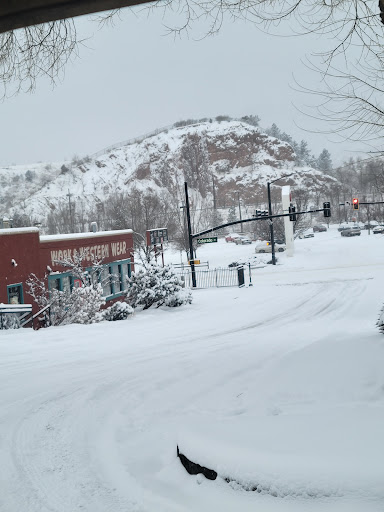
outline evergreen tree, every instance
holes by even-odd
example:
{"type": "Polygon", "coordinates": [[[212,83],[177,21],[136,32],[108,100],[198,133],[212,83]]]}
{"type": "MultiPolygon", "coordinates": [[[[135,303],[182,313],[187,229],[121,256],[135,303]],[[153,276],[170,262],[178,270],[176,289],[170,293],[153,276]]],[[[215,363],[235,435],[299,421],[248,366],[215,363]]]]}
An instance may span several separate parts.
{"type": "Polygon", "coordinates": [[[280,139],[281,135],[281,131],[280,130],[275,123],[273,123],[270,129],[266,130],[267,134],[278,139],[280,139]]]}
{"type": "Polygon", "coordinates": [[[325,149],[323,149],[318,158],[318,161],[317,166],[319,170],[325,173],[329,173],[332,169],[332,162],[330,153],[325,149]]]}
{"type": "Polygon", "coordinates": [[[236,208],[235,205],[233,205],[229,208],[227,220],[228,223],[233,222],[237,220],[236,208]]]}
{"type": "Polygon", "coordinates": [[[306,142],[307,141],[301,140],[299,148],[301,163],[302,161],[302,165],[306,164],[307,165],[309,164],[310,156],[310,152],[308,148],[308,143],[306,142]]]}
{"type": "MultiPolygon", "coordinates": [[[[218,226],[224,223],[222,216],[218,210],[217,209],[213,209],[211,216],[210,223],[211,227],[218,226]]],[[[215,234],[219,234],[217,235],[223,234],[224,229],[220,229],[220,230],[215,231],[215,234]]]]}

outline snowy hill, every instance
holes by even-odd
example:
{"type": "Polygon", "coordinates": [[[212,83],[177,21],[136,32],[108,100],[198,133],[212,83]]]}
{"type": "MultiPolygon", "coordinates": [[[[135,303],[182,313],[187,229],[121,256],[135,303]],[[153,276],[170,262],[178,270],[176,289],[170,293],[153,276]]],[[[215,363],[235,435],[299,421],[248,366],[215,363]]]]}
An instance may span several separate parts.
{"type": "Polygon", "coordinates": [[[335,179],[309,167],[294,167],[295,154],[291,146],[287,143],[265,134],[257,127],[238,121],[220,122],[205,122],[194,125],[167,130],[134,143],[111,149],[100,155],[58,164],[38,164],[5,168],[0,168],[0,178],[2,187],[0,213],[7,216],[26,215],[35,222],[46,223],[48,213],[56,210],[59,203],[71,201],[82,205],[82,211],[88,210],[120,193],[134,194],[146,191],[168,200],[182,201],[182,189],[184,181],[202,198],[211,198],[214,185],[217,204],[229,207],[236,193],[240,193],[244,203],[256,204],[265,200],[265,183],[287,173],[294,173],[287,182],[299,189],[310,191],[316,198],[335,183],[335,179]]]}

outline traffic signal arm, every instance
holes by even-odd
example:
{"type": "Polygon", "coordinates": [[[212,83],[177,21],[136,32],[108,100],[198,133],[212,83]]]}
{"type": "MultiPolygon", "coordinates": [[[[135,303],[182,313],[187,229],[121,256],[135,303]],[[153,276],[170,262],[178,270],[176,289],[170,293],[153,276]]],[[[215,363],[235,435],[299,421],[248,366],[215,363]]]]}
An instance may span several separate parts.
{"type": "MultiPolygon", "coordinates": [[[[217,226],[215,226],[201,232],[191,235],[193,239],[200,237],[208,233],[212,235],[213,231],[221,229],[243,223],[258,221],[262,221],[285,217],[293,215],[290,213],[286,213],[284,214],[279,214],[268,216],[270,215],[265,215],[257,217],[235,221],[217,226]]],[[[330,217],[331,215],[330,203],[323,203],[323,208],[313,210],[309,210],[298,212],[294,212],[294,216],[310,213],[324,212],[325,217],[325,211],[327,208],[327,216],[330,217]],[[328,204],[330,207],[324,208],[324,204],[328,204]]]]}

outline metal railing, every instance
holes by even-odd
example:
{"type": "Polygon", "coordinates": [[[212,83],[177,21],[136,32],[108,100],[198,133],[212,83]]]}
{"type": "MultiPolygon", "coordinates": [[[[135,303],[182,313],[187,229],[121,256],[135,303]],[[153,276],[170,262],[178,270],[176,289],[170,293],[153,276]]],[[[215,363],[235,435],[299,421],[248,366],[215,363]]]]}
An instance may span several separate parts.
{"type": "MultiPolygon", "coordinates": [[[[204,289],[214,287],[253,286],[252,279],[252,270],[262,269],[266,266],[250,264],[240,265],[236,267],[220,268],[201,270],[195,266],[196,288],[199,289],[204,289]]],[[[184,282],[185,287],[193,288],[192,275],[191,268],[186,266],[184,269],[180,267],[174,267],[178,275],[184,282]]]]}
{"type": "MultiPolygon", "coordinates": [[[[196,282],[196,288],[200,289],[204,288],[219,287],[224,287],[239,286],[238,269],[236,268],[216,268],[218,269],[202,270],[195,270],[196,282]]],[[[190,269],[179,273],[179,275],[184,282],[186,287],[192,288],[192,273],[190,269]]]]}

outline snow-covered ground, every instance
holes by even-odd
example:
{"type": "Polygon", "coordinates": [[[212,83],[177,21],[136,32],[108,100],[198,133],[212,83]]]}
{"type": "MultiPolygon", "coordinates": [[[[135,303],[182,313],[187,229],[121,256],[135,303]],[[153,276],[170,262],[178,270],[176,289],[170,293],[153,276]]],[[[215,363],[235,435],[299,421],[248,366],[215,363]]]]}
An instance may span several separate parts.
{"type": "MultiPolygon", "coordinates": [[[[261,511],[265,512],[322,511],[375,512],[384,510],[384,337],[374,327],[384,296],[384,236],[378,235],[344,238],[334,228],[311,239],[297,240],[295,258],[279,255],[279,266],[259,268],[252,273],[254,287],[198,290],[190,307],[142,311],[126,321],[32,331],[0,331],[0,510],[6,512],[107,512],[166,512],[261,511]],[[187,474],[176,456],[176,444],[187,457],[218,472],[215,482],[187,474]]],[[[198,256],[212,267],[254,257],[254,246],[238,246],[221,242],[200,248],[198,256]]]]}

